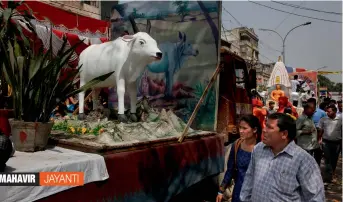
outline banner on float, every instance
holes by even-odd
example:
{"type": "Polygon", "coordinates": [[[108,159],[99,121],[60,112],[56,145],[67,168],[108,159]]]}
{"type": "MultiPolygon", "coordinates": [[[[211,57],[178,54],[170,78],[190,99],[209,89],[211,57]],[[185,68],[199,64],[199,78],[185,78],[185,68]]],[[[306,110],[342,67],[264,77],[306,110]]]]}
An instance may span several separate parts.
{"type": "MultiPolygon", "coordinates": [[[[220,14],[219,2],[211,1],[155,1],[152,3],[149,1],[102,1],[101,4],[102,13],[106,14],[111,21],[111,36],[112,40],[127,34],[134,34],[137,30],[148,33],[156,40],[163,55],[161,60],[152,63],[146,66],[145,70],[140,74],[137,80],[137,95],[139,99],[146,97],[149,99],[149,105],[157,109],[167,109],[171,110],[186,123],[189,120],[201,96],[215,71],[218,62],[219,38],[220,33],[219,24],[220,14]]],[[[215,112],[217,100],[215,84],[209,90],[197,114],[191,127],[194,129],[205,130],[213,130],[215,123],[215,112]]],[[[109,93],[109,108],[116,108],[118,101],[116,88],[112,88],[109,93]]],[[[127,110],[130,106],[130,100],[125,98],[125,103],[127,110]]],[[[104,16],[103,20],[108,19],[104,16]]]]}
{"type": "Polygon", "coordinates": [[[317,79],[318,73],[314,71],[305,71],[303,72],[295,72],[289,73],[289,77],[290,76],[298,75],[298,78],[301,80],[305,80],[306,82],[309,86],[311,90],[312,91],[313,91],[316,96],[317,94],[317,87],[318,77],[317,79]]]}
{"type": "Polygon", "coordinates": [[[82,172],[41,172],[37,173],[1,173],[0,176],[0,186],[80,186],[84,185],[84,173],[82,172]]]}

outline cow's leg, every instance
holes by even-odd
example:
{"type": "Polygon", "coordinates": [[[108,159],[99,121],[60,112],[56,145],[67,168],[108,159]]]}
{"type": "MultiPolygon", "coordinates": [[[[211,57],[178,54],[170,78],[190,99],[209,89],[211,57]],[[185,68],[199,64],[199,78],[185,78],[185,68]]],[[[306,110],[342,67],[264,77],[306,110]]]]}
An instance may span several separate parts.
{"type": "Polygon", "coordinates": [[[118,105],[118,120],[121,122],[126,123],[128,121],[126,116],[125,115],[124,97],[125,95],[125,82],[124,78],[119,78],[121,77],[117,78],[117,87],[118,105]]]}
{"type": "Polygon", "coordinates": [[[128,89],[130,100],[130,110],[131,114],[130,117],[131,121],[136,122],[138,121],[137,114],[136,116],[137,99],[137,93],[136,82],[133,82],[128,84],[128,89]]]}
{"type": "Polygon", "coordinates": [[[99,95],[101,91],[101,88],[94,88],[92,94],[93,110],[97,110],[97,109],[99,106],[99,95]]]}
{"type": "MultiPolygon", "coordinates": [[[[83,91],[79,93],[79,111],[78,118],[79,120],[83,120],[85,119],[84,108],[84,103],[85,91],[83,91]]],[[[84,84],[84,83],[81,78],[80,82],[80,86],[81,88],[84,84]]]]}

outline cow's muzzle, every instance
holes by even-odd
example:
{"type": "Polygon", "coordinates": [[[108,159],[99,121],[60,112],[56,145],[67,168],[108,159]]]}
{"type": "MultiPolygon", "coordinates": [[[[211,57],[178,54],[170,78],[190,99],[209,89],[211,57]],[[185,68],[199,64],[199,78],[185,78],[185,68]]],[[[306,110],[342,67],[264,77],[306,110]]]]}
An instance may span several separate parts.
{"type": "Polygon", "coordinates": [[[160,60],[161,60],[162,56],[163,56],[162,52],[156,52],[156,54],[155,59],[160,60]]]}

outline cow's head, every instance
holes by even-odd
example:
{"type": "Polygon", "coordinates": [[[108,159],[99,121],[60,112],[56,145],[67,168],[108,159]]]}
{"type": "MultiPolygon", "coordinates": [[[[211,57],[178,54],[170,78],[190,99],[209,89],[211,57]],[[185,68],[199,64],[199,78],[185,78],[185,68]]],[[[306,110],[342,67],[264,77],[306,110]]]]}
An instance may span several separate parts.
{"type": "Polygon", "coordinates": [[[139,32],[133,35],[126,35],[122,37],[122,41],[128,42],[131,48],[130,52],[130,56],[138,61],[144,61],[150,63],[156,60],[160,60],[162,57],[162,53],[160,49],[158,48],[157,43],[150,35],[144,32],[139,32]]]}
{"type": "Polygon", "coordinates": [[[198,49],[194,48],[193,45],[187,42],[186,34],[184,33],[179,32],[179,46],[182,51],[182,55],[187,56],[197,56],[199,53],[198,49]]]}

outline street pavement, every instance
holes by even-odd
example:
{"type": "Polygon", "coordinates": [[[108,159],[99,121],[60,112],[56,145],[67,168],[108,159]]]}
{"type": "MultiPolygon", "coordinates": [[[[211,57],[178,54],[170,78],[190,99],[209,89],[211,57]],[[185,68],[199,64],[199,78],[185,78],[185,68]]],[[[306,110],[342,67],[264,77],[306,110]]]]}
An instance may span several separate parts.
{"type": "MultiPolygon", "coordinates": [[[[326,197],[326,201],[331,202],[341,202],[342,200],[342,156],[340,156],[339,159],[335,174],[336,175],[333,181],[333,183],[329,184],[325,192],[326,197]]],[[[321,165],[322,175],[324,171],[324,161],[322,161],[321,165]]]]}

